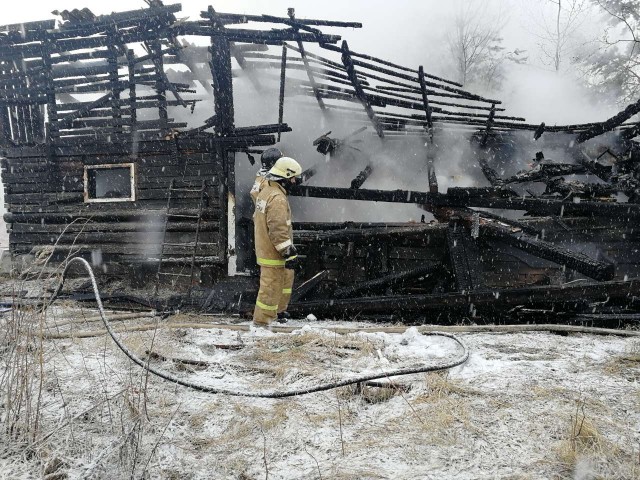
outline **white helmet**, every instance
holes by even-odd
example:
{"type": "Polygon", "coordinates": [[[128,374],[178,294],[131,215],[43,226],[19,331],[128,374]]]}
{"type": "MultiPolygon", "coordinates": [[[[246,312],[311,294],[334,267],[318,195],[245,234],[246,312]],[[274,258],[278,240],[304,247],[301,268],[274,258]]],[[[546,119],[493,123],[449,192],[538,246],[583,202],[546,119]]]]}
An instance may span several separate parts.
{"type": "Polygon", "coordinates": [[[301,175],[302,169],[300,165],[297,161],[292,158],[288,157],[280,157],[275,163],[268,173],[268,178],[276,180],[283,179],[287,179],[301,175]]]}

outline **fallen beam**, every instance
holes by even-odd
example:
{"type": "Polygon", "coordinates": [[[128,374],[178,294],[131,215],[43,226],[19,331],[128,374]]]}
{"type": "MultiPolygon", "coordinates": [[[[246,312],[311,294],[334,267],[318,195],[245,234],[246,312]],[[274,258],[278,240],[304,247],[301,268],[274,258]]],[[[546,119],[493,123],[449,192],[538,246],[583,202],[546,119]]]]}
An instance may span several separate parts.
{"type": "Polygon", "coordinates": [[[333,294],[333,298],[344,298],[353,297],[357,295],[379,291],[386,288],[403,284],[409,281],[432,274],[438,271],[443,267],[438,263],[418,267],[408,270],[388,275],[372,280],[367,281],[351,286],[338,289],[333,294]]]}
{"type": "Polygon", "coordinates": [[[587,256],[581,253],[572,251],[549,242],[530,235],[523,232],[513,233],[503,228],[488,224],[481,227],[481,236],[498,240],[541,258],[549,260],[573,270],[577,271],[587,276],[600,281],[613,279],[615,275],[615,266],[610,263],[594,260],[587,256]]]}
{"type": "Polygon", "coordinates": [[[500,189],[449,188],[446,194],[442,193],[421,192],[402,190],[377,190],[305,186],[296,186],[291,189],[290,195],[296,196],[335,199],[387,202],[394,203],[411,203],[423,205],[429,208],[438,207],[470,207],[521,210],[540,215],[573,216],[603,216],[617,218],[622,221],[631,218],[640,218],[640,204],[613,202],[609,203],[601,202],[566,202],[559,200],[542,199],[529,197],[507,197],[508,192],[500,189]]]}
{"type": "Polygon", "coordinates": [[[312,313],[316,315],[330,316],[363,313],[379,314],[398,310],[407,313],[421,313],[433,311],[442,311],[467,310],[471,304],[479,310],[484,309],[492,310],[517,306],[557,305],[562,304],[569,309],[586,300],[593,302],[601,302],[607,300],[635,301],[640,294],[640,278],[626,281],[616,281],[599,283],[552,286],[538,286],[523,288],[514,288],[472,292],[417,295],[376,296],[353,299],[332,299],[293,303],[289,305],[288,312],[298,315],[312,313]]]}

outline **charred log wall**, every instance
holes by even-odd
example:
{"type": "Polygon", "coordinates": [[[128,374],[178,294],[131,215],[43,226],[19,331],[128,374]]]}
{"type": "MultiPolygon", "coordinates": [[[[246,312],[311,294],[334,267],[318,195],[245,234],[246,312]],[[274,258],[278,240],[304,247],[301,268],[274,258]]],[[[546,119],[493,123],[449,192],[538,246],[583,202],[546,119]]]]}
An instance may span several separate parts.
{"type": "Polygon", "coordinates": [[[175,149],[173,140],[146,143],[136,156],[110,152],[106,147],[103,153],[91,152],[91,146],[86,149],[89,153],[68,151],[51,159],[38,153],[37,149],[3,150],[2,172],[7,212],[5,216],[10,236],[10,249],[13,254],[28,254],[58,243],[56,250],[66,254],[73,248],[81,253],[99,251],[104,258],[128,263],[158,259],[165,242],[164,259],[192,258],[193,247],[185,245],[192,241],[197,223],[192,217],[199,214],[200,193],[197,186],[205,182],[196,263],[224,263],[226,238],[222,238],[226,219],[226,190],[221,159],[210,153],[175,149]],[[105,165],[134,164],[135,201],[89,203],[85,202],[85,166],[105,165]],[[170,210],[176,214],[165,226],[169,190],[172,180],[180,185],[194,185],[194,188],[175,190],[170,210]],[[177,215],[185,215],[183,220],[177,215]]]}

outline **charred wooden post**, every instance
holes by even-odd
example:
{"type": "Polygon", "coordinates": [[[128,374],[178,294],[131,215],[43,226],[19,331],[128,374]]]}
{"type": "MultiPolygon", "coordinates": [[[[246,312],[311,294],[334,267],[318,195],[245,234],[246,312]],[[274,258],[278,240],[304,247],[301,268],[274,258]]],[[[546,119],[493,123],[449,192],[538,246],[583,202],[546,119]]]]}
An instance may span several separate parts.
{"type": "Polygon", "coordinates": [[[429,150],[430,146],[427,146],[427,171],[429,187],[429,193],[438,193],[438,183],[434,165],[433,159],[429,150]]]}
{"type": "MultiPolygon", "coordinates": [[[[315,97],[321,110],[327,110],[321,96],[318,88],[308,60],[306,54],[302,40],[298,37],[296,41],[309,81],[315,97]]],[[[292,8],[288,8],[288,14],[290,19],[295,21],[295,10],[292,8]]],[[[299,26],[294,21],[294,28],[297,33],[299,26]]],[[[314,32],[318,32],[317,30],[314,32]]]]}
{"type": "Polygon", "coordinates": [[[216,14],[213,8],[209,7],[210,20],[213,33],[211,37],[211,45],[210,49],[211,59],[210,63],[213,80],[215,112],[217,124],[216,129],[218,135],[231,135],[234,129],[233,79],[232,81],[230,41],[224,34],[224,25],[216,19],[216,14]]]}
{"type": "Polygon", "coordinates": [[[495,113],[495,104],[492,104],[488,119],[487,120],[486,126],[480,145],[485,148],[490,134],[494,123],[495,113]]]}
{"type": "MultiPolygon", "coordinates": [[[[45,84],[46,92],[47,114],[48,119],[46,137],[47,141],[47,145],[51,146],[53,138],[57,137],[58,131],[58,115],[54,81],[52,71],[51,51],[52,47],[52,43],[46,34],[42,44],[42,60],[44,72],[46,79],[45,84]]],[[[52,152],[50,148],[48,156],[51,161],[52,152]]]]}
{"type": "MultiPolygon", "coordinates": [[[[278,123],[283,124],[285,94],[286,84],[287,53],[287,49],[286,44],[283,44],[282,50],[281,61],[280,79],[279,96],[279,104],[278,123]]],[[[277,141],[280,142],[281,138],[281,131],[278,131],[277,141]]]]}
{"type": "Polygon", "coordinates": [[[431,116],[431,107],[430,109],[427,93],[424,70],[422,65],[420,65],[418,71],[418,75],[424,108],[427,123],[426,128],[431,144],[433,141],[433,122],[431,116]]]}
{"type": "Polygon", "coordinates": [[[127,49],[126,53],[128,70],[129,91],[129,95],[130,107],[129,114],[133,125],[137,124],[137,90],[135,80],[135,55],[133,49],[127,49]]]}
{"type": "Polygon", "coordinates": [[[379,137],[384,139],[384,130],[370,104],[366,94],[363,89],[354,66],[354,62],[351,57],[347,42],[343,40],[341,49],[342,57],[342,61],[351,82],[354,88],[355,93],[357,97],[362,104],[379,137]]]}
{"type": "Polygon", "coordinates": [[[351,189],[359,189],[364,183],[368,178],[373,171],[373,168],[371,164],[368,164],[351,182],[351,189]]]}
{"type": "Polygon", "coordinates": [[[479,251],[474,240],[463,226],[457,223],[451,222],[447,231],[447,242],[450,261],[453,268],[457,290],[464,293],[477,289],[481,286],[480,265],[480,260],[479,251]]]}
{"type": "Polygon", "coordinates": [[[539,127],[535,130],[534,135],[534,140],[538,140],[543,134],[545,131],[545,126],[546,128],[545,122],[542,122],[539,127]]]}

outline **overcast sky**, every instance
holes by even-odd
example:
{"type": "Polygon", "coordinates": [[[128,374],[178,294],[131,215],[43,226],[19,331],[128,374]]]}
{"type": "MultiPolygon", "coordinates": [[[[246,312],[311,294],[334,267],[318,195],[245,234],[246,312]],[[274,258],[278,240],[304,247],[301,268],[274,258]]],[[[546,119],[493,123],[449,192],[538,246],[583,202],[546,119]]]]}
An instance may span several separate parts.
{"type": "MultiPolygon", "coordinates": [[[[503,25],[504,48],[508,51],[524,48],[529,56],[529,64],[513,71],[505,83],[501,97],[514,113],[525,116],[532,121],[550,120],[553,116],[555,122],[593,121],[612,111],[603,106],[585,103],[585,96],[571,76],[574,72],[569,69],[562,77],[549,74],[550,66],[543,64],[537,43],[543,16],[553,20],[554,4],[548,0],[428,0],[282,0],[182,0],[182,12],[177,16],[198,19],[201,11],[211,5],[218,11],[286,16],[287,7],[294,7],[298,17],[331,19],[362,22],[363,29],[322,29],[328,33],[338,33],[348,40],[353,51],[364,52],[413,67],[422,64],[427,72],[451,77],[446,70],[450,55],[446,42],[447,32],[451,27],[456,8],[459,4],[483,5],[481,14],[492,21],[499,16],[503,25]]],[[[22,2],[11,2],[4,6],[1,23],[15,23],[53,18],[51,11],[87,7],[97,15],[146,7],[144,0],[29,0],[22,2]]],[[[596,39],[600,33],[594,29],[595,23],[591,17],[580,28],[579,34],[586,39],[596,39]]],[[[165,0],[165,4],[176,3],[165,0]]]]}

